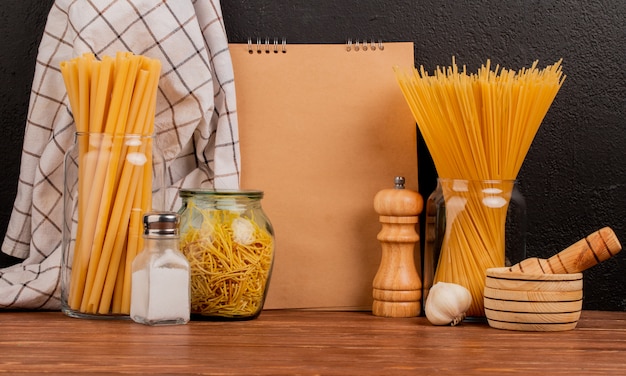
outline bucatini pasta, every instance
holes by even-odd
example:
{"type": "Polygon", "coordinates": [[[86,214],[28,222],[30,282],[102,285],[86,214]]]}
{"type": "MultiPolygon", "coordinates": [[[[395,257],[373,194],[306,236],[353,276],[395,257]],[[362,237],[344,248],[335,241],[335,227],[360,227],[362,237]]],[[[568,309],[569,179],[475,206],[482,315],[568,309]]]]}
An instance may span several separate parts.
{"type": "Polygon", "coordinates": [[[100,60],[90,53],[62,62],[60,66],[77,130],[78,158],[67,161],[78,165],[77,224],[68,292],[62,292],[68,309],[86,314],[128,314],[130,306],[130,263],[141,246],[141,213],[150,209],[152,200],[152,139],[157,89],[161,66],[158,60],[120,51],[115,57],[105,56],[100,60]]]}
{"type": "Polygon", "coordinates": [[[449,184],[443,184],[447,226],[433,283],[442,281],[458,283],[468,288],[474,297],[468,316],[484,316],[483,299],[485,272],[488,267],[504,266],[504,228],[512,184],[515,180],[537,131],[565,78],[561,70],[561,61],[539,70],[535,61],[530,68],[515,71],[491,66],[490,60],[474,74],[459,69],[454,61],[448,68],[437,68],[434,75],[429,75],[423,67],[408,73],[395,69],[397,79],[431,155],[440,178],[451,179],[449,184]],[[490,192],[503,191],[497,198],[490,192]],[[497,206],[495,199],[504,200],[497,206]],[[485,198],[493,204],[485,205],[485,198]]]}

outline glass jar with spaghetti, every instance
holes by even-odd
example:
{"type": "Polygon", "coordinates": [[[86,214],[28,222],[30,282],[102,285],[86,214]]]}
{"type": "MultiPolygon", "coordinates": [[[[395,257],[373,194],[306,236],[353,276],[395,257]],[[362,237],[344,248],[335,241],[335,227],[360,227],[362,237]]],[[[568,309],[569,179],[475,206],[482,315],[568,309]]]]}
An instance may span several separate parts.
{"type": "Polygon", "coordinates": [[[525,200],[515,180],[473,180],[440,178],[435,190],[429,197],[425,206],[426,220],[424,241],[423,294],[425,302],[431,286],[438,282],[450,282],[465,286],[472,293],[472,304],[467,314],[470,319],[484,318],[484,304],[483,297],[486,269],[492,267],[510,266],[523,260],[526,255],[526,207],[525,200]]]}
{"type": "Polygon", "coordinates": [[[254,319],[261,313],[267,292],[273,264],[274,250],[274,235],[272,226],[261,205],[263,191],[249,190],[228,190],[182,189],[180,194],[183,204],[179,212],[181,217],[180,230],[180,250],[189,260],[191,271],[191,319],[234,320],[254,319]]]}

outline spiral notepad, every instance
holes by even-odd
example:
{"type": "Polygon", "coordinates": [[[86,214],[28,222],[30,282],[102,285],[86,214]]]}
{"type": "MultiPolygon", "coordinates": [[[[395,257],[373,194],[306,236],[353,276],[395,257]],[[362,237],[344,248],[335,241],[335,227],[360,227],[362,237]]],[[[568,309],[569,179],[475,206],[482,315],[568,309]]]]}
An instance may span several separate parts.
{"type": "Polygon", "coordinates": [[[379,190],[392,187],[395,175],[405,176],[408,189],[417,189],[417,154],[415,122],[395,80],[392,66],[410,67],[414,65],[412,43],[384,43],[377,40],[352,40],[344,44],[288,44],[281,38],[256,38],[248,43],[230,45],[235,77],[242,162],[242,187],[264,190],[263,207],[272,221],[276,235],[276,252],[274,268],[265,308],[371,309],[372,282],[381,259],[381,247],[376,237],[381,227],[373,207],[373,197],[379,190]]]}

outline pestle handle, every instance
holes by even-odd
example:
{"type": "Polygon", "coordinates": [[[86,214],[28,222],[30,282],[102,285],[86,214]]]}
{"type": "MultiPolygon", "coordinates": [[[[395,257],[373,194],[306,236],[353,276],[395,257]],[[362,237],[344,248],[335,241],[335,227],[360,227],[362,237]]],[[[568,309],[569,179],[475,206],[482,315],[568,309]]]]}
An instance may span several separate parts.
{"type": "Polygon", "coordinates": [[[510,268],[510,271],[539,274],[557,274],[576,273],[581,272],[613,256],[621,251],[621,245],[612,229],[607,226],[597,231],[578,241],[562,251],[548,259],[530,258],[524,260],[510,268]]]}

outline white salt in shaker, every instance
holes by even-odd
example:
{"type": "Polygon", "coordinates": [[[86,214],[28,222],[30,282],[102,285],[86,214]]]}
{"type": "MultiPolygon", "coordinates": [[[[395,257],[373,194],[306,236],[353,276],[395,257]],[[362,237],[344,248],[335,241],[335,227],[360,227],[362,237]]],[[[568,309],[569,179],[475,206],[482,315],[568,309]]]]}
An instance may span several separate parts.
{"type": "Polygon", "coordinates": [[[179,215],[172,212],[153,212],[144,215],[144,247],[142,252],[137,255],[132,264],[131,299],[130,315],[133,321],[143,324],[152,325],[185,324],[190,320],[190,268],[189,263],[178,247],[179,237],[179,215]]]}

